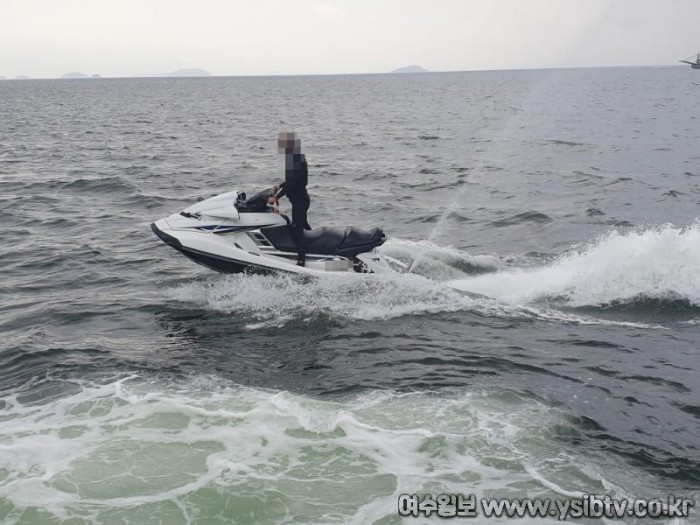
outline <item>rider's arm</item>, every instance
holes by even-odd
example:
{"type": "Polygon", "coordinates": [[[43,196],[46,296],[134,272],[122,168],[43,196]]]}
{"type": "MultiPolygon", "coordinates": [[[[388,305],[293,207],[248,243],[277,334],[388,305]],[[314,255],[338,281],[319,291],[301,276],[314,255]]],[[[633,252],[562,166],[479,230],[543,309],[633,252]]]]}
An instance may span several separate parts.
{"type": "Polygon", "coordinates": [[[300,181],[303,186],[306,187],[308,180],[308,166],[305,155],[303,153],[301,156],[301,179],[300,181]]]}

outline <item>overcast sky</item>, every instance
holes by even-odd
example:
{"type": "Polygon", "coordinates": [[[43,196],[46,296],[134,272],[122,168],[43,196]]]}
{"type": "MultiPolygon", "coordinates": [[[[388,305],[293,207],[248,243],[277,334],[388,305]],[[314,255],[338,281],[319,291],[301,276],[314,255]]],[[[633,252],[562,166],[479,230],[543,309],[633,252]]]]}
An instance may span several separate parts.
{"type": "Polygon", "coordinates": [[[113,76],[155,73],[198,67],[217,75],[247,75],[365,73],[385,72],[404,65],[418,64],[433,71],[551,67],[672,64],[697,52],[700,45],[700,0],[0,0],[0,76],[56,77],[72,71],[113,76]]]}

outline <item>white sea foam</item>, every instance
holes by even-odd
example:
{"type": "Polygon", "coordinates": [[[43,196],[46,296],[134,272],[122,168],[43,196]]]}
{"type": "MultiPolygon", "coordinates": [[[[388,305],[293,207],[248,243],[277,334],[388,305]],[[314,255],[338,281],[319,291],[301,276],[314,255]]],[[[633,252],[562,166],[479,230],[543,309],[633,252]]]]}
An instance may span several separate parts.
{"type": "Polygon", "coordinates": [[[166,291],[172,300],[199,305],[233,315],[246,321],[248,330],[263,329],[283,325],[293,319],[309,320],[320,318],[371,321],[384,320],[409,315],[419,315],[456,312],[470,312],[489,317],[527,319],[583,324],[601,324],[648,328],[653,326],[642,324],[602,320],[537,306],[512,304],[482,296],[467,295],[450,287],[422,276],[411,274],[381,274],[365,275],[354,274],[333,276],[310,280],[302,280],[289,276],[240,275],[218,276],[183,284],[166,291]]]}
{"type": "Polygon", "coordinates": [[[428,240],[418,241],[412,241],[397,239],[390,239],[380,250],[387,255],[403,261],[410,266],[413,273],[425,276],[433,280],[442,281],[462,277],[466,274],[480,274],[508,268],[506,261],[498,255],[486,254],[473,255],[450,246],[440,246],[428,240]]]}
{"type": "Polygon", "coordinates": [[[614,231],[593,242],[573,250],[550,265],[533,269],[515,269],[448,282],[453,288],[487,295],[509,303],[521,304],[544,298],[563,298],[569,306],[604,305],[617,302],[624,303],[639,299],[684,300],[697,306],[700,302],[700,224],[684,228],[664,226],[624,234],[614,231]]]}
{"type": "Polygon", "coordinates": [[[259,322],[284,321],[293,318],[323,316],[361,320],[381,320],[405,315],[462,310],[473,304],[472,300],[448,288],[438,286],[433,281],[417,275],[395,275],[391,274],[361,275],[353,274],[332,276],[311,280],[302,280],[289,276],[238,275],[213,277],[205,281],[196,281],[179,286],[168,291],[170,297],[179,301],[199,303],[223,312],[244,314],[259,322]]]}
{"type": "Polygon", "coordinates": [[[599,457],[590,451],[581,452],[553,435],[552,429],[570,425],[564,412],[515,393],[494,389],[464,389],[438,393],[398,393],[378,391],[336,401],[320,400],[296,394],[225,385],[217,377],[203,377],[171,385],[134,377],[103,385],[84,384],[78,392],[27,411],[20,403],[8,404],[0,434],[4,454],[0,454],[0,510],[12,519],[28,507],[39,505],[42,511],[61,518],[79,517],[96,522],[108,521],[118,514],[125,521],[134,521],[143,512],[173,513],[172,521],[255,516],[258,523],[275,523],[291,517],[306,523],[367,523],[395,514],[398,494],[420,492],[453,492],[516,497],[600,493],[600,472],[615,476],[622,488],[640,497],[654,488],[641,486],[632,468],[614,457],[599,457]]]}

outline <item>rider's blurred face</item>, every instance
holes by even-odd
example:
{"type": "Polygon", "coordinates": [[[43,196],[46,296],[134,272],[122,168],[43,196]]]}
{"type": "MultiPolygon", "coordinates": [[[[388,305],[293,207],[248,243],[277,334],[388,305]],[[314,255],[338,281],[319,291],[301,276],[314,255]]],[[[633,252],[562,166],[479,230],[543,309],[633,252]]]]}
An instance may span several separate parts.
{"type": "Polygon", "coordinates": [[[293,133],[286,133],[284,132],[279,134],[278,141],[278,153],[292,153],[293,148],[294,144],[294,138],[295,138],[293,133]]]}

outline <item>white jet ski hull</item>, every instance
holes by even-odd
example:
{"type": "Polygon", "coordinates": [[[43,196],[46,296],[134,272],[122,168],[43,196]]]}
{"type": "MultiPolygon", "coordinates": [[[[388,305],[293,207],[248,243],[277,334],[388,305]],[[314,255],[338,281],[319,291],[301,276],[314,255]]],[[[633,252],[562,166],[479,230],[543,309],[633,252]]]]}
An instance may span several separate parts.
{"type": "Polygon", "coordinates": [[[246,207],[245,194],[233,191],[205,200],[187,208],[183,211],[158,220],[151,225],[153,232],[164,242],[198,264],[223,273],[258,272],[281,272],[315,276],[334,274],[367,273],[393,271],[400,268],[401,263],[383,256],[376,248],[387,239],[379,228],[367,231],[350,228],[340,229],[322,228],[308,233],[306,263],[304,267],[297,265],[297,253],[288,229],[288,219],[259,202],[255,207],[246,207]],[[318,248],[322,253],[314,253],[314,247],[318,248]]]}

